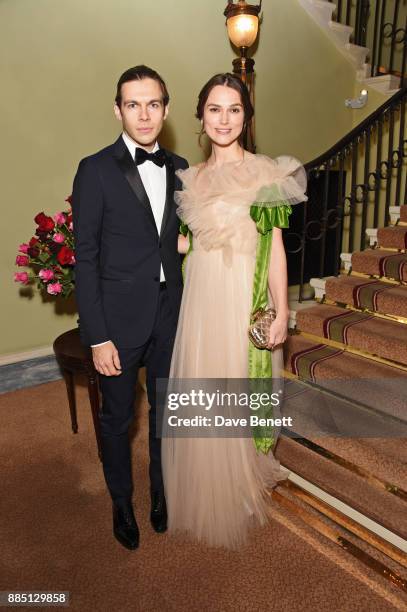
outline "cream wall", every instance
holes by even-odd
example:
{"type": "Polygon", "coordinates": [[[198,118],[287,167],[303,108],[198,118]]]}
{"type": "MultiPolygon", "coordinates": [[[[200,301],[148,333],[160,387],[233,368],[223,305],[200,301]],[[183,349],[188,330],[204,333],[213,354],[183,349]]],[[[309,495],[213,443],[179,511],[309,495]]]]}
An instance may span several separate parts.
{"type": "MultiPolygon", "coordinates": [[[[2,90],[0,120],[2,143],[0,157],[3,229],[1,244],[2,310],[0,355],[49,345],[58,334],[76,325],[74,304],[41,299],[37,293],[28,298],[12,279],[17,246],[30,238],[34,229],[33,216],[42,209],[50,215],[63,208],[65,198],[70,192],[79,159],[114,141],[120,131],[112,113],[115,83],[123,70],[138,63],[145,63],[159,70],[167,81],[171,96],[171,110],[163,142],[194,163],[201,157],[196,134],[198,127],[194,115],[197,93],[206,80],[216,72],[229,70],[234,54],[228,42],[222,12],[226,3],[219,0],[156,0],[152,2],[133,0],[2,0],[0,4],[0,69],[2,90]]],[[[354,70],[336,50],[329,40],[294,0],[268,0],[264,5],[264,16],[259,44],[255,54],[257,77],[256,98],[258,151],[273,156],[288,152],[306,162],[327,149],[352,127],[352,113],[345,109],[343,102],[354,90],[354,70]]]]}

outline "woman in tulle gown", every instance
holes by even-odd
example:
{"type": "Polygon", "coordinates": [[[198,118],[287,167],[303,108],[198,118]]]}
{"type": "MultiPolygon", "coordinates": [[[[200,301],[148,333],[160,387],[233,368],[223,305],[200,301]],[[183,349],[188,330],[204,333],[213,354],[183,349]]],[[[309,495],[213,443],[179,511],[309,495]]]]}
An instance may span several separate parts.
{"type": "MultiPolygon", "coordinates": [[[[288,321],[287,272],[281,228],[287,227],[291,205],[305,201],[306,175],[301,163],[292,156],[281,156],[274,159],[244,150],[241,143],[243,129],[254,113],[247,88],[237,76],[228,73],[214,76],[203,88],[199,96],[197,115],[212,145],[210,156],[205,163],[178,172],[184,188],[175,194],[182,229],[189,229],[186,237],[180,236],[179,251],[186,252],[184,290],[169,379],[247,379],[253,375],[253,351],[259,351],[254,376],[280,376],[282,367],[282,344],[286,338],[288,321]],[[270,328],[269,351],[251,348],[247,332],[254,304],[255,276],[264,276],[266,300],[276,308],[277,316],[270,328]],[[269,238],[269,249],[259,249],[259,240],[269,238]]],[[[162,439],[162,458],[169,532],[183,532],[211,546],[237,547],[245,543],[249,525],[265,523],[269,515],[269,498],[266,492],[288,476],[269,448],[259,450],[252,438],[178,437],[174,435],[162,439]]],[[[261,281],[258,277],[256,290],[259,295],[261,281]]]]}

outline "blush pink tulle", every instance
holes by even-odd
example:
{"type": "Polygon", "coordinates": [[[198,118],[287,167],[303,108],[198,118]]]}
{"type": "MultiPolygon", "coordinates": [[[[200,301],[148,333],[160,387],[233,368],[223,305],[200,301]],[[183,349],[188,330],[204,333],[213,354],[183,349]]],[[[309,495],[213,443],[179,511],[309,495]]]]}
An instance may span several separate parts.
{"type": "MultiPolygon", "coordinates": [[[[227,163],[220,167],[197,166],[178,172],[185,189],[175,193],[179,216],[193,233],[193,248],[186,261],[184,290],[171,366],[170,379],[232,378],[248,379],[248,327],[251,309],[253,280],[258,232],[249,212],[251,204],[262,196],[270,185],[278,185],[280,195],[292,204],[305,201],[306,175],[301,163],[291,155],[274,158],[246,153],[244,161],[227,163]]],[[[168,437],[162,439],[162,461],[169,520],[169,532],[183,532],[208,545],[236,548],[245,543],[250,525],[265,524],[269,516],[267,491],[290,474],[282,468],[271,452],[267,455],[257,453],[252,438],[186,438],[168,437]]],[[[282,368],[282,348],[270,353],[274,376],[280,376],[282,368]]],[[[279,205],[277,200],[264,205],[279,205]]]]}

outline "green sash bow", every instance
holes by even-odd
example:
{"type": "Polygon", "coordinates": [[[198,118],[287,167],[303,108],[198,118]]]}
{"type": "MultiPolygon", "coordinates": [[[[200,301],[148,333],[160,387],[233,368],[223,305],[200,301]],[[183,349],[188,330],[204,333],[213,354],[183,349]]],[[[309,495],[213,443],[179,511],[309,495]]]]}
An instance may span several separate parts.
{"type": "Polygon", "coordinates": [[[192,234],[188,227],[185,223],[181,221],[179,231],[185,238],[188,234],[189,240],[189,245],[187,253],[186,253],[182,263],[182,272],[183,280],[185,283],[185,268],[187,257],[192,250],[193,235],[192,234]]]}

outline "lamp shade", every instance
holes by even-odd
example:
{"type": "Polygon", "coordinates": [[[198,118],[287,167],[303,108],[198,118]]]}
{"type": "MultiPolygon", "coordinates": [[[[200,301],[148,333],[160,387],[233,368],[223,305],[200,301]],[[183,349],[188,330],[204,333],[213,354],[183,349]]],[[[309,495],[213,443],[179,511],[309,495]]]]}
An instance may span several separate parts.
{"type": "Polygon", "coordinates": [[[231,41],[237,48],[246,47],[250,47],[255,42],[258,32],[258,16],[251,14],[237,14],[239,15],[232,16],[227,19],[227,24],[228,34],[231,41]]]}

